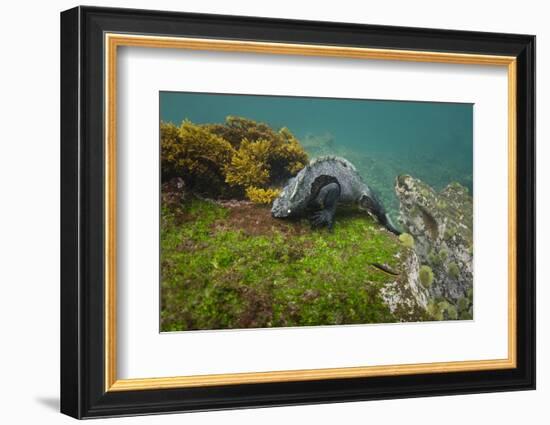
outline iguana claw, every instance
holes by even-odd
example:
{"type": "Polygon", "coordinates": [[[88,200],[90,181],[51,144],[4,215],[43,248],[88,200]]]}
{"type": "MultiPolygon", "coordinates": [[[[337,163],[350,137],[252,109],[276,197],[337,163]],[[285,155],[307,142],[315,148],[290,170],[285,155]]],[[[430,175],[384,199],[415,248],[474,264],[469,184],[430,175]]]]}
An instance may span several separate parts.
{"type": "Polygon", "coordinates": [[[323,210],[313,213],[310,217],[310,222],[312,227],[320,227],[327,226],[329,230],[333,230],[333,215],[334,215],[331,211],[327,210],[323,210]]]}

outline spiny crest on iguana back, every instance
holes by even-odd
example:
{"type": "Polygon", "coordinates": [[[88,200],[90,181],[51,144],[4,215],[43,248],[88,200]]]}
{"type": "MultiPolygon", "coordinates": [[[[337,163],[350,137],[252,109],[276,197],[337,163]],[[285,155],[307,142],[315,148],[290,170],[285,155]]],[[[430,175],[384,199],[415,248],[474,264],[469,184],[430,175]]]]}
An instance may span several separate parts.
{"type": "Polygon", "coordinates": [[[325,155],[327,156],[322,156],[312,159],[306,167],[312,167],[319,163],[335,161],[335,162],[339,162],[346,167],[350,168],[352,171],[357,172],[357,171],[354,165],[346,159],[341,157],[329,155],[325,155]]]}
{"type": "Polygon", "coordinates": [[[344,158],[336,156],[323,156],[316,158],[312,159],[306,167],[300,171],[296,177],[295,186],[295,190],[291,193],[291,197],[296,197],[296,191],[301,185],[303,181],[310,172],[320,168],[327,163],[337,165],[335,164],[339,164],[343,166],[356,173],[358,173],[354,165],[350,162],[344,158]]]}

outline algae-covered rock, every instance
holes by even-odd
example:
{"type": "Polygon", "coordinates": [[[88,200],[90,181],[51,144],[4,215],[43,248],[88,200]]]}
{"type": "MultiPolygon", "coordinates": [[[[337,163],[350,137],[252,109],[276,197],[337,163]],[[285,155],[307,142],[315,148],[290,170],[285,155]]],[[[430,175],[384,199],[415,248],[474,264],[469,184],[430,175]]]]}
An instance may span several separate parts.
{"type": "Polygon", "coordinates": [[[405,322],[421,321],[429,318],[427,311],[429,299],[429,292],[422,284],[419,275],[419,270],[420,266],[418,257],[413,249],[407,247],[403,247],[395,252],[395,258],[399,260],[401,273],[395,280],[389,281],[381,288],[382,297],[398,321],[405,322]]]}
{"type": "MultiPolygon", "coordinates": [[[[432,298],[443,298],[455,304],[471,292],[473,283],[473,200],[466,188],[457,183],[450,184],[439,193],[425,183],[408,175],[396,178],[395,190],[400,203],[400,215],[399,220],[405,231],[414,237],[416,251],[422,264],[429,266],[433,272],[433,282],[429,289],[432,298]]],[[[450,308],[444,316],[448,318],[456,318],[456,308],[450,308]]]]}
{"type": "Polygon", "coordinates": [[[419,273],[419,277],[420,281],[424,287],[428,288],[432,285],[434,277],[432,269],[428,266],[424,265],[420,268],[419,273]]]}
{"type": "Polygon", "coordinates": [[[412,248],[414,247],[414,239],[410,234],[406,233],[402,233],[399,235],[399,239],[403,244],[403,245],[407,247],[412,248]]]}
{"type": "Polygon", "coordinates": [[[162,207],[161,237],[161,329],[165,331],[330,325],[423,321],[432,319],[427,313],[428,291],[419,283],[418,272],[420,263],[414,250],[403,245],[400,240],[364,212],[342,209],[333,231],[312,230],[307,220],[282,221],[273,219],[268,207],[245,201],[214,201],[190,197],[182,204],[167,204],[162,207]]]}

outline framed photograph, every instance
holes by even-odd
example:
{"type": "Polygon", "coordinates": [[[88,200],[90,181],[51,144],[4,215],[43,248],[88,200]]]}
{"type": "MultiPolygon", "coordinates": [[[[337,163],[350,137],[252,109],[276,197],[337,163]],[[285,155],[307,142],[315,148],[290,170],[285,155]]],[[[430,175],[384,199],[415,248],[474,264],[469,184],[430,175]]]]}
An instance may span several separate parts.
{"type": "Polygon", "coordinates": [[[61,412],[79,418],[535,389],[535,172],[535,36],[119,9],[79,7],[61,13],[61,225],[61,412]]]}

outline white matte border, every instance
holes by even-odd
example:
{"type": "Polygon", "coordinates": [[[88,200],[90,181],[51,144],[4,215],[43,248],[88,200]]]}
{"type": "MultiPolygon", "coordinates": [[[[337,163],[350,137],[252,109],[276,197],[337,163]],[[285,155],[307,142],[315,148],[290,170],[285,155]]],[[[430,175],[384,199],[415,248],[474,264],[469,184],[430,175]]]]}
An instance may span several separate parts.
{"type": "Polygon", "coordinates": [[[507,326],[508,276],[507,264],[508,234],[508,187],[495,182],[507,182],[507,67],[500,66],[461,65],[256,54],[249,54],[128,47],[119,47],[118,70],[117,176],[118,180],[117,241],[118,245],[117,284],[117,379],[361,366],[507,358],[508,338],[507,326]],[[178,91],[335,97],[372,99],[463,102],[474,103],[474,321],[286,328],[192,332],[159,333],[159,91],[178,91]]]}

